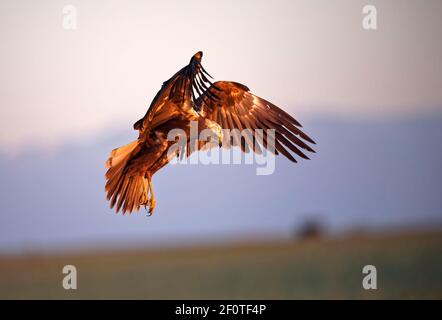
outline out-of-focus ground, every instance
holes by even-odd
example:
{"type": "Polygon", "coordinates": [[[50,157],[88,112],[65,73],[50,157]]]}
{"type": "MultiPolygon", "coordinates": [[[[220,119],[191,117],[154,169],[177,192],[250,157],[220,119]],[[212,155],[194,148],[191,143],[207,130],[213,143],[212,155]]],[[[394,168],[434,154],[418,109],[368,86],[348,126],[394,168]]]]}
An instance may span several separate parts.
{"type": "Polygon", "coordinates": [[[0,298],[7,299],[49,298],[74,299],[82,298],[187,299],[197,298],[206,299],[320,299],[329,298],[376,299],[397,298],[402,299],[419,298],[442,299],[442,232],[407,232],[407,233],[383,235],[356,234],[334,239],[325,239],[318,235],[291,242],[253,242],[237,244],[174,249],[158,249],[77,253],[63,256],[38,255],[4,256],[0,258],[0,298]],[[69,264],[76,266],[78,273],[78,290],[65,291],[62,286],[62,267],[69,264]],[[378,290],[365,291],[362,286],[362,267],[369,264],[376,266],[378,290]]]}

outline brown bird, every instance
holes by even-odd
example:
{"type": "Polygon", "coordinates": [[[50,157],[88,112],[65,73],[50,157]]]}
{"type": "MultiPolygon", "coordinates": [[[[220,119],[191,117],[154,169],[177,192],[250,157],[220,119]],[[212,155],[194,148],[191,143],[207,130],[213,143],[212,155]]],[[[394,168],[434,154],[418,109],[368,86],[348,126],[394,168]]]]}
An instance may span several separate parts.
{"type": "Polygon", "coordinates": [[[293,162],[297,162],[292,153],[305,159],[309,159],[300,149],[315,152],[307,143],[315,144],[312,139],[300,130],[301,124],[287,113],[271,103],[251,93],[246,86],[235,82],[221,81],[213,83],[207,78],[211,77],[201,64],[203,52],[199,51],[191,58],[190,63],[179,71],[163,84],[151,103],[146,115],[134,124],[134,129],[139,131],[138,139],[126,145],[113,150],[106,163],[107,171],[106,176],[107,182],[105,188],[111,208],[116,207],[116,213],[121,209],[123,213],[139,210],[142,205],[152,214],[156,205],[152,184],[152,176],[175,157],[189,156],[193,152],[205,147],[221,146],[225,147],[238,146],[244,152],[253,151],[260,154],[263,147],[276,155],[280,153],[293,162]],[[218,141],[193,141],[190,137],[191,121],[197,121],[198,133],[207,128],[216,136],[218,141]],[[168,133],[174,129],[180,129],[186,142],[184,146],[172,147],[177,145],[176,140],[168,139],[168,133]],[[246,134],[239,134],[245,130],[246,134]],[[268,134],[273,132],[273,136],[268,134]]]}

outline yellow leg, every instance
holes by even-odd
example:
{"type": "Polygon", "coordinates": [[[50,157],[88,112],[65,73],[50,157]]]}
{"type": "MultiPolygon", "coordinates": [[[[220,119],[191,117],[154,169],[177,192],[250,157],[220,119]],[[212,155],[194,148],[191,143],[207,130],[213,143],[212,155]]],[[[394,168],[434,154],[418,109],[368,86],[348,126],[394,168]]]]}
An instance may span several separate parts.
{"type": "Polygon", "coordinates": [[[142,195],[140,199],[140,205],[146,206],[145,207],[145,208],[149,205],[149,201],[148,190],[149,192],[148,185],[148,181],[145,177],[143,180],[143,191],[142,195]]]}
{"type": "Polygon", "coordinates": [[[152,185],[152,181],[150,181],[149,186],[149,188],[151,196],[149,200],[150,203],[150,207],[149,211],[150,215],[152,215],[154,211],[156,204],[156,199],[154,194],[152,185]]]}
{"type": "Polygon", "coordinates": [[[156,205],[156,199],[153,191],[152,180],[150,173],[148,173],[147,175],[146,173],[148,186],[150,197],[148,200],[147,204],[145,204],[149,206],[149,210],[148,212],[150,217],[153,213],[156,205]]]}

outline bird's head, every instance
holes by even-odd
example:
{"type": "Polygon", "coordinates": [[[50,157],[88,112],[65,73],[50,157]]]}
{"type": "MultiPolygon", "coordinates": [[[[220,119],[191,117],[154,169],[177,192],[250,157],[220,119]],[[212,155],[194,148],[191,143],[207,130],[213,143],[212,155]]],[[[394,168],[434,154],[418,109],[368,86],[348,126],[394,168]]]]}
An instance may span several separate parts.
{"type": "Polygon", "coordinates": [[[202,63],[201,62],[203,54],[203,52],[201,51],[199,51],[193,55],[190,61],[191,63],[195,61],[196,62],[202,63]]]}
{"type": "Polygon", "coordinates": [[[199,51],[193,55],[190,61],[189,66],[192,68],[193,72],[193,76],[195,76],[195,74],[199,73],[202,67],[201,64],[203,53],[202,51],[199,51]]]}

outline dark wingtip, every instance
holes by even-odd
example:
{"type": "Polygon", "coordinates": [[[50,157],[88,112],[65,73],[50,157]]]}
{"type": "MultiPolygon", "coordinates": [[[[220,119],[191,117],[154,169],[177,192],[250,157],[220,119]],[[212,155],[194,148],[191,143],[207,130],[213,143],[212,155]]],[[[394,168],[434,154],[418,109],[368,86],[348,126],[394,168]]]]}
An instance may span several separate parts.
{"type": "Polygon", "coordinates": [[[300,136],[305,140],[312,144],[316,145],[316,142],[312,139],[306,134],[302,132],[301,132],[300,136]]]}
{"type": "Polygon", "coordinates": [[[204,73],[208,76],[213,79],[213,77],[206,71],[202,65],[201,64],[201,69],[203,72],[204,73]]]}

